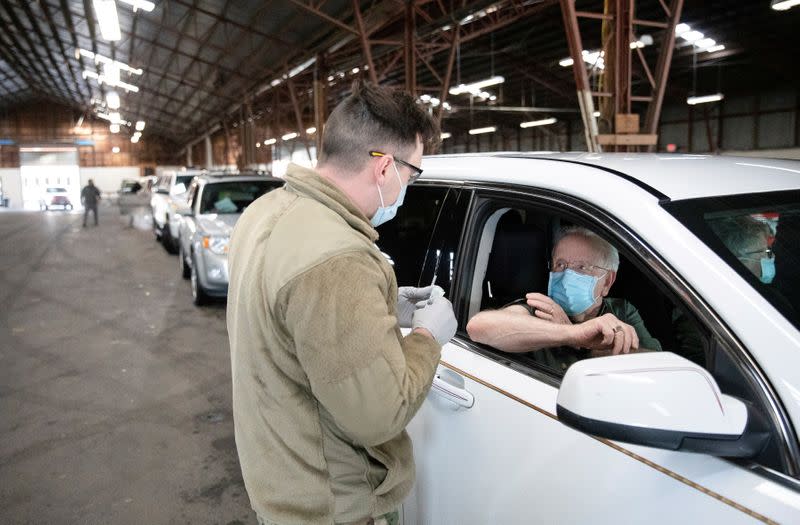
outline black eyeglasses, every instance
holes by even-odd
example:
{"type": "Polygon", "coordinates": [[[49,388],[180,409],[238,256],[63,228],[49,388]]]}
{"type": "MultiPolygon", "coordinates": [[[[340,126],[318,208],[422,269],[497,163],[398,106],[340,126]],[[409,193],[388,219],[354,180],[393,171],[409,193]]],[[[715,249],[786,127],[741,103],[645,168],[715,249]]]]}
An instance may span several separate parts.
{"type": "MultiPolygon", "coordinates": [[[[424,171],[422,169],[414,165],[393,156],[395,162],[404,166],[410,169],[413,173],[409,176],[408,183],[409,185],[414,183],[421,175],[424,171]]],[[[369,155],[372,157],[383,157],[388,154],[376,151],[369,151],[369,155]]]]}

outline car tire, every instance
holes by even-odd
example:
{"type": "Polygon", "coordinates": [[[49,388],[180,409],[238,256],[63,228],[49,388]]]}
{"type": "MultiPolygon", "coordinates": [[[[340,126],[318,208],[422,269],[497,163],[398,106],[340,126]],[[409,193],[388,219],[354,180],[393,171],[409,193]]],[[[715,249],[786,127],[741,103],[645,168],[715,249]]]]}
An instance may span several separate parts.
{"type": "Polygon", "coordinates": [[[157,242],[161,242],[161,237],[163,233],[161,229],[159,228],[155,218],[155,209],[151,207],[151,214],[153,227],[153,231],[156,241],[157,242]]]}
{"type": "Polygon", "coordinates": [[[197,306],[202,306],[209,303],[210,298],[203,288],[197,273],[197,264],[193,257],[190,272],[190,280],[193,302],[197,306]]]}
{"type": "Polygon", "coordinates": [[[191,269],[187,263],[185,255],[183,251],[182,246],[179,246],[178,256],[179,262],[179,269],[182,279],[189,279],[191,276],[191,269]]]}
{"type": "Polygon", "coordinates": [[[71,211],[73,208],[74,207],[70,204],[66,204],[68,205],[65,205],[65,210],[67,211],[71,211]]]}
{"type": "Polygon", "coordinates": [[[177,244],[176,240],[172,236],[170,231],[169,222],[169,217],[167,217],[165,225],[162,229],[161,240],[164,247],[168,253],[173,254],[177,254],[177,244]]]}

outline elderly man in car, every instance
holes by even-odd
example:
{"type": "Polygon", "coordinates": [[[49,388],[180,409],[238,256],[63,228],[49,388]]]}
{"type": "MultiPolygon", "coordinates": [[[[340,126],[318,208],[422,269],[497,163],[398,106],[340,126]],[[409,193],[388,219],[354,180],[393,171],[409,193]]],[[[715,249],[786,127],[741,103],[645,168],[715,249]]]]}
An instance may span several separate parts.
{"type": "Polygon", "coordinates": [[[661,351],[660,342],[651,336],[636,308],[625,299],[607,297],[616,278],[620,260],[616,248],[587,228],[573,226],[562,229],[556,237],[550,264],[548,294],[533,293],[498,310],[483,311],[474,316],[467,325],[467,331],[473,340],[507,352],[532,352],[534,360],[555,369],[565,370],[572,363],[585,358],[647,350],[661,351]]]}

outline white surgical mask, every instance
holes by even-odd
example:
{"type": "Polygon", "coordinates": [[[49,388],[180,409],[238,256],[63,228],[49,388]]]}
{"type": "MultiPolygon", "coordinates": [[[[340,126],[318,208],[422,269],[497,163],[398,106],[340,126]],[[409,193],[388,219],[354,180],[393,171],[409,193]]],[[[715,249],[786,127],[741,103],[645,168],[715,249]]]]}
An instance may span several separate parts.
{"type": "Polygon", "coordinates": [[[386,207],[380,186],[376,185],[378,189],[381,205],[374,214],[370,221],[373,227],[377,227],[395,217],[398,209],[403,203],[407,187],[408,186],[403,184],[395,163],[393,161],[393,166],[401,188],[400,192],[396,200],[393,204],[386,207]]]}

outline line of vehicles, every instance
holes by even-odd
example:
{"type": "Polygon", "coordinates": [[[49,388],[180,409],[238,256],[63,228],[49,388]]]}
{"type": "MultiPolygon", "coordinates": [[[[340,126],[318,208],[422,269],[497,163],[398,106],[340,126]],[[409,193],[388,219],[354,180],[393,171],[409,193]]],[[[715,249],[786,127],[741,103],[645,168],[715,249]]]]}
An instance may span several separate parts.
{"type": "Polygon", "coordinates": [[[190,280],[193,302],[200,307],[213,299],[226,296],[228,285],[228,267],[227,263],[228,243],[234,225],[248,205],[262,195],[282,185],[283,180],[252,172],[235,174],[202,170],[171,171],[138,181],[125,181],[119,192],[119,206],[123,213],[135,207],[149,206],[152,218],[153,233],[169,254],[178,255],[180,276],[190,280]]]}

